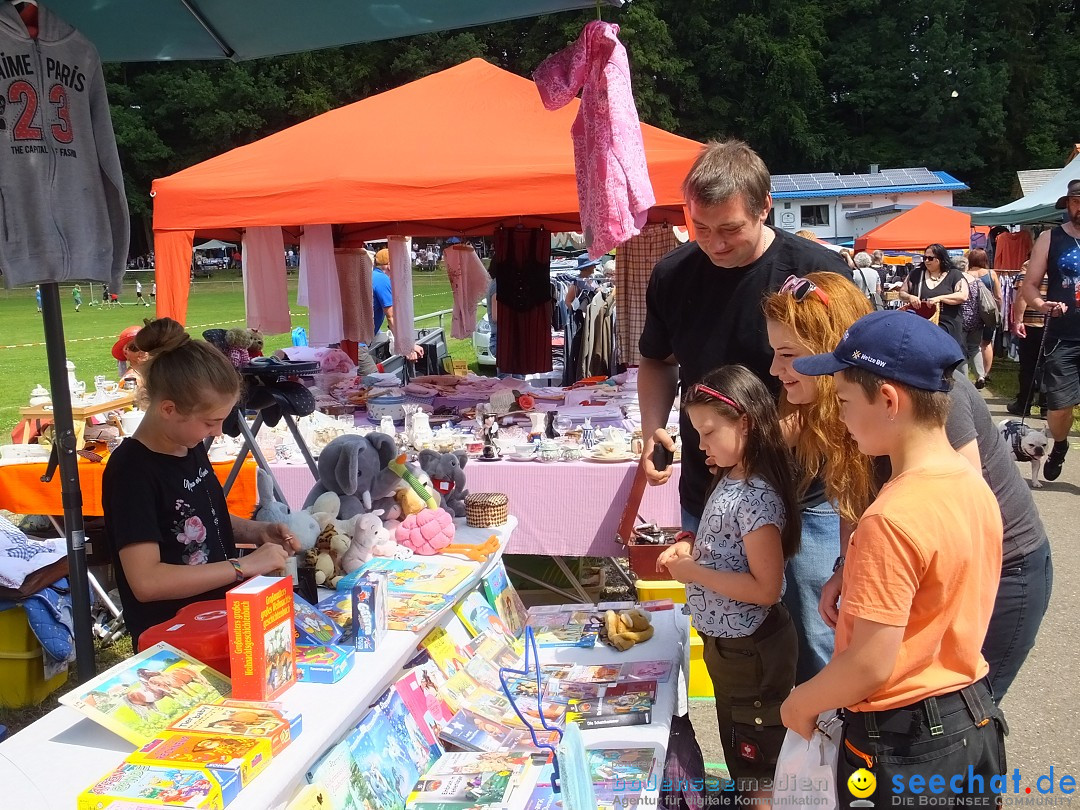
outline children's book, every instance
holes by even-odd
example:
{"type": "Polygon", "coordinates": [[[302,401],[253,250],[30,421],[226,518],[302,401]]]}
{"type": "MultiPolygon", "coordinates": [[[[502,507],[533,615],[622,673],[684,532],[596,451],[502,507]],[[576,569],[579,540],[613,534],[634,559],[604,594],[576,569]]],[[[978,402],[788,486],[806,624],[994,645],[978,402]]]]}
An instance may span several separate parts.
{"type": "MultiPolygon", "coordinates": [[[[485,631],[468,642],[463,649],[472,658],[482,658],[497,668],[506,667],[518,667],[524,654],[509,643],[511,638],[496,631],[485,631]]],[[[514,646],[521,643],[514,640],[514,646]]]]}
{"type": "Polygon", "coordinates": [[[316,608],[307,603],[303,598],[298,595],[294,594],[294,609],[295,641],[296,645],[313,646],[320,646],[333,644],[341,639],[342,629],[316,608]]]}
{"type": "Polygon", "coordinates": [[[578,683],[570,681],[554,680],[548,680],[545,685],[544,697],[548,700],[565,703],[572,699],[583,700],[590,700],[600,697],[602,685],[594,683],[578,683]]]}
{"type": "Polygon", "coordinates": [[[417,631],[431,623],[433,619],[449,607],[454,602],[452,598],[444,595],[431,593],[410,593],[402,591],[390,591],[388,599],[387,626],[392,630],[417,631]]]}
{"type": "Polygon", "coordinates": [[[402,768],[410,772],[415,771],[414,780],[422,774],[437,760],[444,754],[443,745],[437,741],[429,743],[425,735],[396,689],[391,688],[376,702],[375,707],[387,719],[391,733],[384,753],[402,768]]]}
{"type": "Polygon", "coordinates": [[[462,621],[470,635],[474,637],[485,631],[497,632],[512,637],[511,631],[485,597],[481,594],[479,589],[474,589],[465,594],[454,606],[454,611],[462,621]]]}
{"type": "Polygon", "coordinates": [[[410,809],[430,803],[465,803],[461,806],[472,808],[494,807],[503,808],[514,784],[514,772],[509,770],[487,772],[426,776],[417,782],[408,797],[410,809]]]}
{"type": "Polygon", "coordinates": [[[221,810],[239,794],[240,781],[237,776],[226,771],[213,772],[208,769],[194,766],[156,766],[124,762],[100,780],[82,792],[77,799],[77,810],[102,810],[116,803],[136,801],[144,805],[169,807],[198,808],[202,810],[221,810]]]}
{"type": "Polygon", "coordinates": [[[623,692],[612,696],[605,695],[591,700],[583,700],[571,699],[567,705],[565,718],[567,723],[574,722],[584,729],[650,724],[653,699],[649,692],[623,692]]]}
{"type": "Polygon", "coordinates": [[[431,630],[420,643],[421,647],[428,652],[431,658],[443,674],[448,678],[464,670],[468,657],[444,628],[436,627],[431,630]]]}
{"type": "Polygon", "coordinates": [[[670,661],[640,661],[623,663],[618,679],[620,681],[654,681],[658,683],[665,683],[669,680],[674,664],[670,661]]]}
{"type": "Polygon", "coordinates": [[[418,557],[402,560],[380,557],[375,557],[365,563],[360,570],[364,572],[375,571],[383,571],[387,572],[390,591],[402,591],[414,593],[429,593],[450,596],[472,573],[474,568],[468,565],[452,564],[443,564],[418,557]]]}
{"type": "Polygon", "coordinates": [[[354,650],[352,646],[332,645],[322,646],[296,646],[296,657],[298,680],[305,682],[330,684],[335,683],[343,677],[352,669],[354,661],[354,650]]]}
{"type": "Polygon", "coordinates": [[[551,609],[547,606],[538,606],[531,609],[528,614],[528,624],[533,627],[536,642],[539,647],[577,647],[590,648],[594,646],[603,620],[591,610],[568,609],[551,609]]]}
{"type": "Polygon", "coordinates": [[[348,740],[342,740],[325,753],[321,757],[306,775],[310,785],[317,785],[321,787],[329,800],[329,810],[361,810],[362,806],[353,788],[362,785],[364,777],[359,765],[353,761],[348,740]]]}
{"type": "Polygon", "coordinates": [[[613,683],[618,682],[623,664],[611,664],[609,665],[580,665],[573,667],[563,680],[579,683],[613,683]]]}
{"type": "Polygon", "coordinates": [[[628,782],[644,782],[648,780],[654,766],[654,751],[650,748],[628,748],[624,749],[602,748],[588,750],[589,768],[594,785],[614,782],[619,779],[628,782]]]}
{"type": "Polygon", "coordinates": [[[127,762],[161,767],[190,765],[209,768],[213,771],[225,771],[239,779],[241,786],[245,786],[269,765],[272,754],[269,741],[263,738],[201,735],[182,733],[167,733],[138,749],[127,758],[127,762]]]}
{"type": "Polygon", "coordinates": [[[172,731],[199,734],[265,738],[269,740],[273,757],[278,755],[302,730],[302,719],[298,713],[283,713],[281,705],[242,701],[224,701],[219,703],[198,705],[185,715],[179,718],[168,728],[172,731]]]}
{"type": "Polygon", "coordinates": [[[296,682],[295,653],[294,604],[291,577],[257,576],[231,589],[226,594],[233,698],[270,702],[296,682]]]}
{"type": "MultiPolygon", "coordinates": [[[[440,729],[439,733],[442,740],[449,746],[468,751],[481,751],[502,752],[515,750],[528,751],[536,748],[528,731],[490,720],[465,709],[460,711],[440,729]]],[[[559,743],[559,734],[555,731],[548,731],[538,727],[537,738],[539,743],[554,746],[559,743]]]]}
{"type": "Polygon", "coordinates": [[[429,708],[427,694],[421,682],[421,673],[414,668],[398,678],[393,687],[401,698],[406,708],[429,745],[435,745],[438,738],[435,716],[429,708]]]}
{"type": "Polygon", "coordinates": [[[501,723],[508,713],[513,714],[509,702],[505,696],[477,683],[467,672],[463,671],[449,678],[440,691],[443,698],[455,712],[463,708],[467,708],[480,715],[501,723]]]}
{"type": "Polygon", "coordinates": [[[513,635],[517,637],[522,634],[526,621],[526,611],[518,593],[509,580],[503,563],[501,561],[482,579],[482,587],[487,600],[513,635]]]}
{"type": "Polygon", "coordinates": [[[424,695],[427,710],[435,720],[436,727],[446,723],[453,716],[454,712],[441,696],[440,691],[445,684],[447,679],[444,673],[439,669],[431,658],[425,654],[424,658],[414,664],[411,671],[416,674],[417,682],[424,695]]]}
{"type": "Polygon", "coordinates": [[[329,794],[323,786],[317,783],[305,785],[290,801],[285,810],[332,810],[336,805],[330,804],[329,794]]]}
{"type": "Polygon", "coordinates": [[[60,703],[70,706],[139,747],[159,736],[169,725],[200,703],[217,701],[229,695],[231,688],[229,678],[165,643],[158,643],[120,663],[61,697],[60,703]]]}
{"type": "Polygon", "coordinates": [[[351,594],[348,590],[344,592],[336,592],[318,602],[316,609],[341,629],[340,641],[352,640],[352,609],[351,594]]]}
{"type": "Polygon", "coordinates": [[[520,731],[480,716],[466,709],[462,709],[454,715],[452,719],[442,727],[439,733],[442,740],[450,746],[467,751],[504,751],[512,748],[520,736],[520,731]]]}
{"type": "Polygon", "coordinates": [[[361,782],[352,786],[362,806],[391,810],[403,810],[405,801],[420,772],[407,755],[400,741],[396,741],[395,734],[387,717],[377,708],[373,706],[346,738],[353,764],[360,770],[361,782]]]}

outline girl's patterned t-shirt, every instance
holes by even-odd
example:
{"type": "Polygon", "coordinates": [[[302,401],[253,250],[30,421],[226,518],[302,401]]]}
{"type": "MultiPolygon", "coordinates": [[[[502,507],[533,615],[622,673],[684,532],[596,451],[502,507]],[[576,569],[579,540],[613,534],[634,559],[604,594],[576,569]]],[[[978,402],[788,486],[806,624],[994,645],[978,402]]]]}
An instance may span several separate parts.
{"type": "Polygon", "coordinates": [[[153,542],[158,544],[161,562],[176,565],[197,565],[222,561],[237,556],[226,499],[202,444],[197,445],[183,458],[154,452],[135,439],[127,439],[111,454],[103,474],[102,499],[107,540],[112,554],[127,627],[136,641],[143,630],[174,617],[180,608],[193,602],[222,599],[228,586],[185,599],[147,602],[137,600],[131,590],[118,555],[120,549],[136,543],[153,542]]]}
{"type": "MultiPolygon", "coordinates": [[[[725,478],[715,488],[707,501],[694,545],[693,558],[705,568],[743,573],[750,571],[743,540],[744,536],[770,523],[782,529],[785,517],[783,504],[774,489],[759,476],[747,480],[725,478]]],[[[761,626],[768,614],[769,607],[735,600],[697,584],[686,584],[687,602],[691,609],[693,626],[703,635],[730,638],[747,637],[761,626]]],[[[786,586],[786,580],[782,586],[782,594],[786,586]]]]}

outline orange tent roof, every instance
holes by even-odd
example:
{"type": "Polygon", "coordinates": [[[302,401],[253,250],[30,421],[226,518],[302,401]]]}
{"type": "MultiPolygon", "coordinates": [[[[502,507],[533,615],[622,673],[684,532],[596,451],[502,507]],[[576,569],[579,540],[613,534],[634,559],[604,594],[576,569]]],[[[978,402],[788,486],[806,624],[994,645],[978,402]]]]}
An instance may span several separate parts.
{"type": "Polygon", "coordinates": [[[923,250],[928,244],[939,243],[948,248],[969,248],[971,237],[971,216],[967,213],[927,201],[871,230],[855,240],[855,250],[923,250]]]}
{"type": "MultiPolygon", "coordinates": [[[[570,130],[579,101],[553,112],[544,108],[533,82],[476,59],[327,113],[154,182],[154,230],[221,230],[263,225],[339,224],[359,226],[345,229],[354,239],[383,237],[391,233],[410,235],[492,232],[498,221],[521,216],[559,230],[579,228],[578,203],[570,130]]],[[[672,209],[653,216],[682,222],[680,184],[702,145],[648,125],[641,126],[657,206],[672,209]]]]}

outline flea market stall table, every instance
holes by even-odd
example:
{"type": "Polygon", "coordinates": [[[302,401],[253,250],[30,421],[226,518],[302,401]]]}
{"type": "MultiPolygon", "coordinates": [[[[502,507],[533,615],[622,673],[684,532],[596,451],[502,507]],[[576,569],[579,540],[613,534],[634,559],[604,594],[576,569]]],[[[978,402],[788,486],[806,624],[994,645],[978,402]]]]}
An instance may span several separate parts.
{"type": "MultiPolygon", "coordinates": [[[[231,810],[276,810],[283,808],[305,782],[305,774],[325,752],[350,731],[384,690],[396,679],[405,663],[414,656],[419,642],[434,626],[445,626],[454,617],[449,607],[416,632],[389,631],[375,653],[356,653],[355,667],[337,684],[297,683],[279,698],[287,710],[301,712],[304,730],[230,805],[231,810]]],[[[4,776],[5,806],[63,808],[74,806],[77,794],[107,773],[135,749],[133,745],[66,706],[61,706],[0,745],[0,776],[4,776]]],[[[673,609],[654,612],[655,638],[620,654],[609,648],[543,650],[541,661],[594,664],[629,661],[664,660],[679,662],[667,683],[658,685],[652,724],[627,728],[586,730],[583,734],[586,748],[617,747],[653,748],[658,766],[662,768],[673,714],[680,710],[685,686],[688,624],[681,612],[673,609]]],[[[494,533],[505,550],[518,526],[513,516],[505,526],[489,529],[467,528],[459,522],[458,541],[479,542],[494,533]]],[[[461,594],[467,593],[498,560],[501,552],[477,568],[461,594]]]]}

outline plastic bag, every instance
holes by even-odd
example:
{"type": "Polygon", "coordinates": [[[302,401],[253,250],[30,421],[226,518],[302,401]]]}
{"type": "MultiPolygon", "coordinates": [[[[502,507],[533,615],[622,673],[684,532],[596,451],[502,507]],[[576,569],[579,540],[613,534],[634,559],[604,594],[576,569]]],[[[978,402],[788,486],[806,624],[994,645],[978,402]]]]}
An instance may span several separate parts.
{"type": "Polygon", "coordinates": [[[796,732],[788,730],[778,757],[774,778],[773,801],[775,806],[803,804],[831,810],[838,806],[836,783],[837,760],[842,727],[841,718],[834,710],[820,714],[812,740],[808,742],[796,732]]]}
{"type": "Polygon", "coordinates": [[[671,722],[670,732],[658,806],[663,810],[686,810],[705,806],[706,798],[703,791],[703,782],[706,777],[704,759],[691,722],[687,716],[673,716],[671,722]]]}

